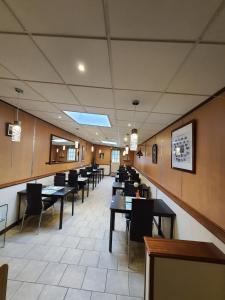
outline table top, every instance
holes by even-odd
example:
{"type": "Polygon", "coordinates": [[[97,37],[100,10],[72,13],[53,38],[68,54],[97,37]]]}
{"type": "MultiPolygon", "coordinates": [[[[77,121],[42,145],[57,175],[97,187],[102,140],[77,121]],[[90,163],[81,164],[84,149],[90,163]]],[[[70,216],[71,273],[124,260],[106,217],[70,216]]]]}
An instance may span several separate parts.
{"type": "MultiPolygon", "coordinates": [[[[113,182],[112,188],[119,189],[124,189],[125,187],[125,183],[123,182],[115,182],[117,181],[113,182]]],[[[145,184],[141,184],[142,188],[142,190],[147,190],[150,188],[145,184]]]]}
{"type": "MultiPolygon", "coordinates": [[[[49,196],[47,197],[56,196],[61,197],[65,196],[70,193],[74,191],[75,189],[75,187],[66,187],[68,186],[63,187],[59,190],[56,190],[54,193],[50,194],[47,192],[45,193],[46,189],[47,191],[47,186],[43,186],[42,192],[42,196],[49,196]]],[[[25,189],[23,190],[22,190],[16,193],[24,195],[27,194],[27,190],[25,189]]]]}
{"type": "MultiPolygon", "coordinates": [[[[129,202],[126,202],[126,197],[116,194],[118,195],[113,196],[112,199],[110,207],[110,211],[111,210],[115,212],[127,213],[131,212],[132,206],[133,205],[129,202]]],[[[173,211],[163,200],[159,199],[150,199],[145,201],[154,201],[153,210],[153,215],[156,216],[167,217],[176,216],[176,215],[173,211]]]]}

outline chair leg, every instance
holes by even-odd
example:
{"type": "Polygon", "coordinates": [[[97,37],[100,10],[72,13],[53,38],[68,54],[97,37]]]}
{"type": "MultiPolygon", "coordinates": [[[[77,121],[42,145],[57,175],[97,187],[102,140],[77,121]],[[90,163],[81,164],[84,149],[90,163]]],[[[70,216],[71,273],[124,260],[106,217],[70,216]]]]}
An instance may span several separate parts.
{"type": "Polygon", "coordinates": [[[41,221],[42,219],[42,215],[43,211],[42,210],[39,218],[39,219],[38,225],[37,234],[39,234],[41,221]]]}
{"type": "Polygon", "coordinates": [[[27,205],[24,209],[22,220],[20,231],[21,232],[23,228],[24,224],[25,214],[26,216],[27,205]]]}
{"type": "Polygon", "coordinates": [[[54,203],[52,206],[52,218],[54,215],[54,203]]]}

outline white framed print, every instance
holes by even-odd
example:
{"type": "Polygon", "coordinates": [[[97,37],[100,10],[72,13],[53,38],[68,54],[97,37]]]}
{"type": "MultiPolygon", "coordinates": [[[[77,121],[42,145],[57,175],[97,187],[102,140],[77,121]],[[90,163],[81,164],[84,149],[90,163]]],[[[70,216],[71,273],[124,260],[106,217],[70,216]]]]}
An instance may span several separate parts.
{"type": "Polygon", "coordinates": [[[171,168],[180,170],[188,172],[195,173],[196,172],[195,163],[195,137],[196,125],[195,120],[193,120],[189,122],[176,129],[171,132],[171,168]]]}

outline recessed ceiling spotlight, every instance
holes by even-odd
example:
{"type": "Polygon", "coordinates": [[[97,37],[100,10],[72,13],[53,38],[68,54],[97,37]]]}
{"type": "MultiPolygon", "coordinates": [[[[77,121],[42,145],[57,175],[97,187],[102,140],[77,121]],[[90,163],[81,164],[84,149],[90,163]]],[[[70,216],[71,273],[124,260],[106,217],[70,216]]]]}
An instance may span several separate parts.
{"type": "Polygon", "coordinates": [[[85,71],[85,67],[84,64],[80,63],[78,65],[78,69],[80,72],[84,72],[85,71]]]}
{"type": "Polygon", "coordinates": [[[58,118],[61,119],[63,117],[59,115],[58,118]]]}
{"type": "Polygon", "coordinates": [[[131,127],[131,125],[132,124],[128,123],[128,127],[131,127]]]}

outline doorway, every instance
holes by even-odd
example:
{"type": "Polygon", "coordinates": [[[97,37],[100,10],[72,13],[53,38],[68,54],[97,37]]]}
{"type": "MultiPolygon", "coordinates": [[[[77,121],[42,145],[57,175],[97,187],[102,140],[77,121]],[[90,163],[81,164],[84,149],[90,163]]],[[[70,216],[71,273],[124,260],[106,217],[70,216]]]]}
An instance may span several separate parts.
{"type": "Polygon", "coordinates": [[[115,172],[119,169],[120,161],[120,150],[114,149],[112,150],[111,151],[111,175],[113,175],[117,173],[115,172]]]}

